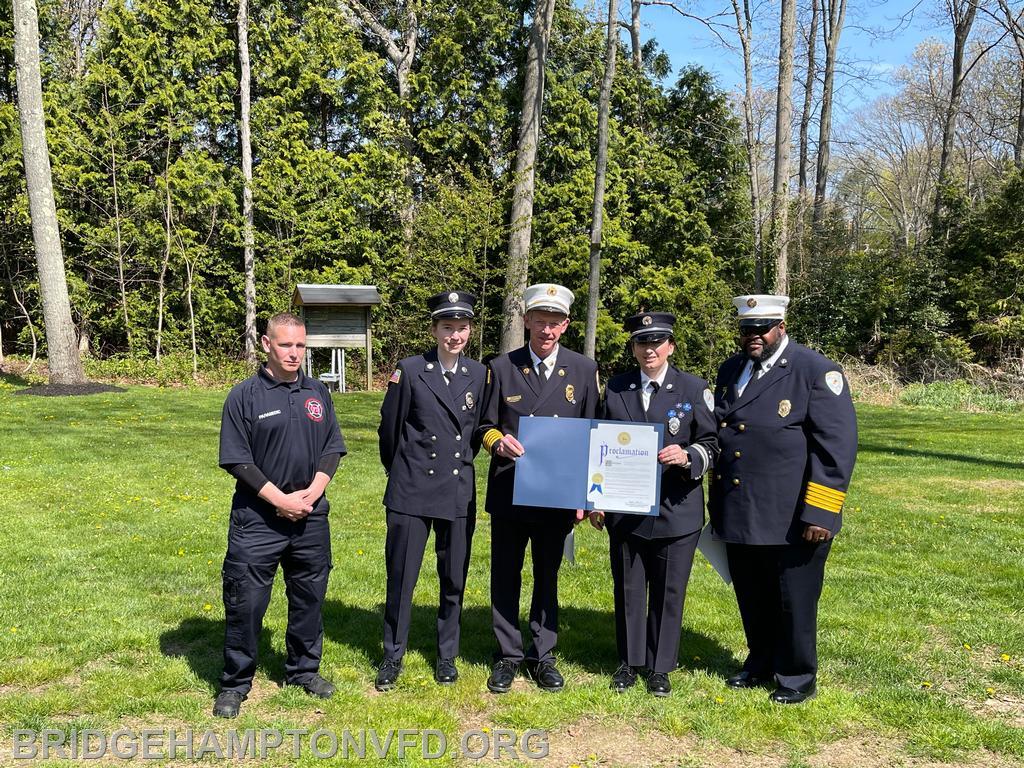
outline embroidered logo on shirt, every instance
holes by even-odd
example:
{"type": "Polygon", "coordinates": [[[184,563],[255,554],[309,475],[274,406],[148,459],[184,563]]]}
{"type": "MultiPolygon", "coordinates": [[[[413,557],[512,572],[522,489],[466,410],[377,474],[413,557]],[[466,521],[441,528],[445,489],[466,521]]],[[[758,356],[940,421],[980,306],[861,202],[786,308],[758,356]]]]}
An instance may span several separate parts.
{"type": "Polygon", "coordinates": [[[282,411],[279,409],[278,409],[263,413],[258,415],[258,419],[261,420],[272,416],[279,415],[282,411]]]}
{"type": "Polygon", "coordinates": [[[305,410],[308,417],[315,422],[321,422],[324,417],[324,406],[317,398],[309,398],[305,403],[305,410]]]}

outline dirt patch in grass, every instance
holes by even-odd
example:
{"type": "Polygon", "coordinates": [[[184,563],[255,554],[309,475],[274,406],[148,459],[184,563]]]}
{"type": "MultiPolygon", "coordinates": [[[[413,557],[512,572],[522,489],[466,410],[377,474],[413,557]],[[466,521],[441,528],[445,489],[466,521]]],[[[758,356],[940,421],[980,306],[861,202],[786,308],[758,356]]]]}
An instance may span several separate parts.
{"type": "Polygon", "coordinates": [[[1013,727],[1024,728],[1024,698],[1000,694],[992,696],[981,702],[970,706],[975,713],[984,716],[994,717],[1000,721],[1013,727]]]}
{"type": "Polygon", "coordinates": [[[822,746],[817,753],[801,757],[795,756],[783,745],[758,751],[739,750],[707,742],[691,736],[675,737],[657,732],[640,732],[630,727],[617,728],[603,722],[586,720],[550,732],[547,764],[585,768],[611,766],[659,767],[664,766],[714,766],[718,768],[778,768],[798,762],[816,768],[1006,768],[1020,765],[1015,761],[983,750],[953,762],[943,762],[908,755],[901,741],[867,737],[850,737],[822,746]]]}
{"type": "Polygon", "coordinates": [[[11,394],[18,395],[51,396],[77,396],[116,392],[123,393],[125,389],[113,385],[91,382],[83,384],[67,385],[58,384],[35,386],[20,390],[16,390],[11,394]]]}

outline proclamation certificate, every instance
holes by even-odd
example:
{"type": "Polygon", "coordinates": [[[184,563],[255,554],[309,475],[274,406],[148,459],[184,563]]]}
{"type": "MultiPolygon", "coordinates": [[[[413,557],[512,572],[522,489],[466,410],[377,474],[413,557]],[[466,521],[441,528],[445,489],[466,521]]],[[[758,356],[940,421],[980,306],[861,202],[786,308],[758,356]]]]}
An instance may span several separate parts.
{"type": "Polygon", "coordinates": [[[589,481],[587,495],[588,507],[609,511],[643,514],[656,514],[659,506],[659,491],[661,468],[657,459],[662,436],[653,424],[645,424],[618,422],[598,422],[590,436],[590,450],[588,470],[589,481]]]}
{"type": "Polygon", "coordinates": [[[562,509],[588,509],[655,516],[659,514],[662,467],[656,459],[664,439],[664,425],[660,423],[619,422],[551,417],[529,417],[520,420],[518,438],[525,449],[525,454],[516,460],[513,504],[562,509]]]}

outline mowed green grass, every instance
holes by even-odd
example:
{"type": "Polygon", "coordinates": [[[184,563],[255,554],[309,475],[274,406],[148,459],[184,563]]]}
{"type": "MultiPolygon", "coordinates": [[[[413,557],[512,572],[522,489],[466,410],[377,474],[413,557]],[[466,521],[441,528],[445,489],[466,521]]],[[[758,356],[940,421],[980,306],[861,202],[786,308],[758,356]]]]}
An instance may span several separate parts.
{"type": "MultiPolygon", "coordinates": [[[[381,608],[384,598],[384,480],[375,445],[380,394],[336,395],[335,404],[350,452],[330,488],[334,563],[325,615],[324,669],[340,690],[330,702],[314,702],[299,691],[282,687],[286,605],[280,578],[266,619],[261,664],[251,700],[245,704],[237,728],[440,728],[453,746],[469,728],[549,729],[553,754],[565,739],[569,763],[630,764],[629,742],[656,736],[671,744],[699,746],[705,756],[750,751],[797,766],[836,743],[883,741],[901,759],[1012,763],[1024,757],[1024,419],[1019,415],[969,415],[905,408],[859,407],[861,447],[843,532],[831,552],[821,609],[819,697],[805,706],[771,706],[764,690],[727,691],[722,678],[738,667],[746,650],[733,595],[698,554],[688,592],[680,661],[671,698],[655,699],[639,688],[621,696],[607,691],[608,676],[617,666],[606,536],[586,526],[578,528],[578,562],[562,569],[560,659],[569,686],[559,695],[544,694],[524,682],[503,698],[484,690],[493,648],[489,607],[489,519],[480,514],[467,594],[460,682],[446,689],[433,684],[435,582],[430,545],[416,595],[412,642],[398,690],[384,696],[373,691],[372,675],[380,656],[381,608]],[[593,746],[570,741],[581,730],[609,736],[593,746]],[[627,747],[606,755],[603,746],[617,739],[627,747]]],[[[10,383],[0,385],[0,759],[9,754],[13,728],[228,728],[209,714],[219,672],[223,624],[220,581],[232,480],[216,466],[220,409],[226,392],[132,388],[126,393],[61,399],[15,396],[10,383]]],[[[286,752],[269,762],[294,765],[286,752]]],[[[306,752],[298,763],[319,762],[306,752]]],[[[672,765],[685,756],[664,755],[672,765]]]]}

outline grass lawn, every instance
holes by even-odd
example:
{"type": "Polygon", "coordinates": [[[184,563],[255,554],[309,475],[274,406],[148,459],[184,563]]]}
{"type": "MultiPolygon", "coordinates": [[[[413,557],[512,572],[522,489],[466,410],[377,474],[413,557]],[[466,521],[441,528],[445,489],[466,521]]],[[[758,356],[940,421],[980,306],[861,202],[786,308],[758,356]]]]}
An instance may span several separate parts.
{"type": "MultiPolygon", "coordinates": [[[[569,684],[563,694],[545,694],[523,681],[502,698],[484,690],[493,646],[488,600],[489,518],[480,514],[469,581],[459,683],[443,690],[432,682],[435,583],[429,551],[417,594],[411,647],[398,690],[382,696],[371,687],[374,665],[379,661],[384,578],[383,476],[375,446],[380,394],[338,395],[334,401],[350,452],[330,489],[334,563],[325,616],[324,673],[340,687],[337,696],[322,704],[283,686],[285,605],[280,578],[265,624],[260,671],[237,728],[437,729],[448,735],[449,756],[425,762],[415,750],[407,762],[470,763],[451,754],[462,733],[480,728],[546,729],[552,764],[785,766],[992,765],[1024,765],[1024,418],[1020,415],[973,415],[909,408],[859,407],[862,444],[843,531],[832,550],[821,608],[819,698],[801,707],[771,706],[764,691],[727,691],[722,679],[741,662],[745,649],[734,597],[699,554],[687,599],[682,647],[671,698],[655,699],[639,688],[620,696],[606,689],[616,663],[607,539],[586,525],[578,530],[578,565],[563,567],[560,660],[569,684]]],[[[13,729],[228,728],[209,714],[219,672],[223,624],[220,576],[232,480],[215,465],[222,391],[131,389],[126,393],[69,398],[14,397],[14,383],[0,382],[0,763],[9,763],[13,729]]],[[[319,763],[305,748],[299,760],[277,752],[269,764],[319,763]]]]}

